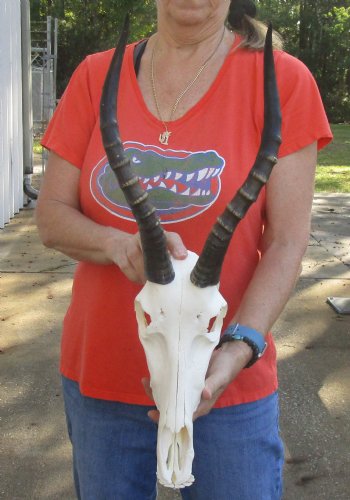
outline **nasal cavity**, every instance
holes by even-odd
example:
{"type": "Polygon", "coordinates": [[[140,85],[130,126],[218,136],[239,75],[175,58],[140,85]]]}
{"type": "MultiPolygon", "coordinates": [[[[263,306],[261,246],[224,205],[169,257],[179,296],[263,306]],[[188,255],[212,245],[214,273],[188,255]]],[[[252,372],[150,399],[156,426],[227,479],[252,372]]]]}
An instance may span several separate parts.
{"type": "Polygon", "coordinates": [[[186,464],[186,458],[190,444],[190,438],[189,433],[186,427],[182,427],[178,433],[174,433],[173,440],[169,447],[168,451],[166,464],[168,469],[173,471],[173,475],[172,480],[175,481],[177,471],[181,471],[186,464]]]}

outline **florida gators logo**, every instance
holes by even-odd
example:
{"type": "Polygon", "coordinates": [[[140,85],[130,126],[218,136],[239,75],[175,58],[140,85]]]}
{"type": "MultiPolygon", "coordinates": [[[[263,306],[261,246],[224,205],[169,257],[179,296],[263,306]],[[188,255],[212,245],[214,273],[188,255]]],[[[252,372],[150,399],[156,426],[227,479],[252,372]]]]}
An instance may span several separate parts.
{"type": "MultiPolygon", "coordinates": [[[[214,150],[196,152],[164,150],[156,146],[150,146],[127,141],[124,145],[125,152],[131,162],[133,170],[138,177],[142,186],[148,193],[163,223],[172,223],[182,221],[196,216],[208,209],[216,201],[221,189],[220,176],[225,166],[225,160],[214,150]]],[[[91,192],[97,202],[110,212],[124,219],[135,220],[132,213],[126,202],[117,180],[109,165],[108,161],[105,156],[94,168],[91,175],[91,192]]]]}

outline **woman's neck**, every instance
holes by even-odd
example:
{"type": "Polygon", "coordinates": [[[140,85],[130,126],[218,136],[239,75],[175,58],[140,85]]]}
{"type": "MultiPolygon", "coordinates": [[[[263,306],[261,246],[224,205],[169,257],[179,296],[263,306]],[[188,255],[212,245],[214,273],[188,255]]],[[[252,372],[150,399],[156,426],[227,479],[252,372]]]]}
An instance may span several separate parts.
{"type": "Polygon", "coordinates": [[[186,6],[178,7],[175,5],[166,7],[160,2],[158,10],[158,38],[157,45],[165,50],[174,50],[187,52],[196,51],[201,47],[209,51],[211,46],[213,46],[221,36],[223,31],[227,14],[227,6],[223,5],[220,9],[212,11],[204,8],[199,9],[192,7],[190,1],[186,6]]]}
{"type": "Polygon", "coordinates": [[[153,43],[157,45],[157,53],[160,58],[165,57],[170,61],[175,59],[179,61],[185,61],[190,59],[195,66],[196,60],[203,61],[215,50],[219,43],[223,41],[222,46],[223,51],[226,44],[229,49],[233,40],[233,34],[226,30],[223,24],[205,30],[199,30],[196,32],[192,29],[184,30],[175,32],[171,30],[160,27],[151,44],[153,47],[153,43]]]}
{"type": "Polygon", "coordinates": [[[224,27],[224,17],[220,22],[216,19],[212,19],[208,22],[195,24],[190,27],[183,23],[174,29],[174,23],[166,22],[158,22],[158,32],[151,37],[142,58],[138,79],[139,85],[148,109],[157,117],[166,121],[172,121],[182,116],[207,92],[223,64],[226,57],[232,46],[234,34],[224,27]]]}

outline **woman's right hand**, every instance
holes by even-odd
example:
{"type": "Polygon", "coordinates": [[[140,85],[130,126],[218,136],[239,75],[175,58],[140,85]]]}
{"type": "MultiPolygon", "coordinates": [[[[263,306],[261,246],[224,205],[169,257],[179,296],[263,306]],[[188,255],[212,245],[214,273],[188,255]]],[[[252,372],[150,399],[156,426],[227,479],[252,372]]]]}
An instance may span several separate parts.
{"type": "Polygon", "coordinates": [[[127,278],[134,282],[143,283],[145,280],[142,251],[139,233],[133,235],[126,233],[119,233],[118,238],[112,238],[107,242],[106,249],[106,255],[109,260],[117,265],[127,278]]]}
{"type": "MultiPolygon", "coordinates": [[[[144,273],[144,265],[140,238],[139,234],[129,234],[114,228],[98,224],[81,213],[79,201],[79,190],[80,170],[51,151],[36,209],[36,218],[40,236],[44,245],[62,252],[70,257],[79,261],[88,261],[103,265],[115,263],[131,281],[142,283],[146,281],[144,273]]],[[[186,259],[187,251],[179,235],[172,232],[166,232],[168,250],[175,259],[186,259]]]]}
{"type": "MultiPolygon", "coordinates": [[[[107,244],[106,253],[109,260],[113,262],[118,266],[128,279],[134,282],[141,283],[145,283],[146,279],[144,271],[144,262],[139,232],[133,235],[126,233],[119,233],[119,237],[116,239],[111,238],[107,244]]],[[[176,259],[184,260],[187,256],[187,250],[183,243],[181,238],[177,233],[171,232],[165,232],[169,253],[176,259]]]]}

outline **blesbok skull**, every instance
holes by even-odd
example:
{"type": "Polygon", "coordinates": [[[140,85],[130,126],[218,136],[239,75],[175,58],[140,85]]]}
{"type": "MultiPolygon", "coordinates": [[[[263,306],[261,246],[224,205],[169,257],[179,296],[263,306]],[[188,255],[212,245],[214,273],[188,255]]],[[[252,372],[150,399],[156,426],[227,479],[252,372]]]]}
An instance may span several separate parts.
{"type": "Polygon", "coordinates": [[[223,320],[227,310],[227,304],[215,285],[204,288],[198,288],[190,281],[190,274],[199,257],[194,253],[190,252],[185,260],[172,260],[176,278],[171,283],[164,285],[147,282],[135,300],[135,307],[140,339],[145,352],[150,373],[151,386],[155,402],[160,413],[158,428],[157,453],[158,457],[157,474],[159,481],[165,486],[178,488],[190,485],[194,479],[191,473],[194,454],[193,445],[193,414],[198,406],[205,381],[205,377],[212,353],[219,341],[223,320]]]}
{"type": "Polygon", "coordinates": [[[147,282],[135,300],[135,306],[140,338],[145,351],[151,378],[150,382],[156,404],[160,413],[157,448],[157,473],[160,482],[167,486],[180,488],[190,485],[194,479],[191,473],[193,455],[193,435],[192,418],[200,400],[211,355],[219,340],[220,333],[227,306],[218,289],[220,274],[225,255],[235,229],[266,183],[276,162],[280,139],[281,119],[278,93],[275,76],[272,46],[272,29],[270,25],[266,37],[264,57],[264,125],[260,147],[255,161],[246,180],[213,226],[199,257],[191,252],[185,260],[173,260],[169,255],[165,233],[149,199],[132,170],[130,160],[126,157],[119,133],[117,119],[117,98],[120,73],[128,35],[128,16],[105,80],[101,101],[100,120],[102,138],[110,166],[116,176],[139,227],[147,282]]]}

